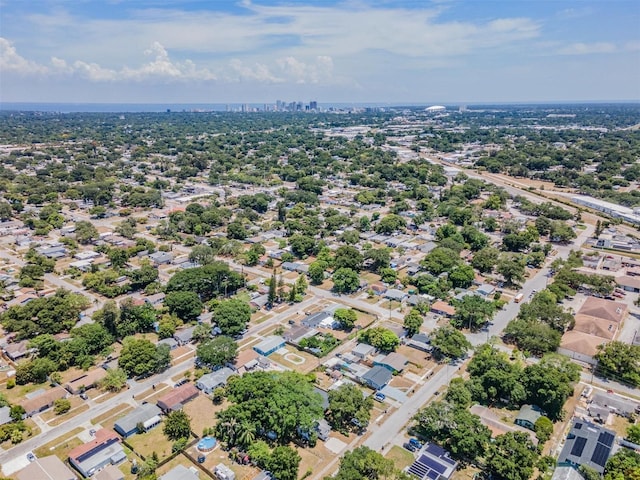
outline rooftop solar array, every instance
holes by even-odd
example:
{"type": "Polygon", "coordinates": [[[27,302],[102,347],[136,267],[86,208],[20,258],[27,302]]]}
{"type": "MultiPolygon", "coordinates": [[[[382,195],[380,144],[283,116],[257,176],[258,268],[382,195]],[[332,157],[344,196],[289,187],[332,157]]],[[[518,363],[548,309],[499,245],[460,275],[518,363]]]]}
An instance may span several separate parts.
{"type": "Polygon", "coordinates": [[[446,480],[450,478],[458,463],[449,457],[447,451],[436,445],[432,444],[427,444],[424,449],[422,454],[409,468],[407,472],[423,480],[431,479],[432,480],[446,480]]]}
{"type": "Polygon", "coordinates": [[[608,432],[604,431],[602,432],[601,432],[598,439],[598,443],[602,443],[608,447],[610,447],[614,444],[615,436],[608,432]]]}
{"type": "Polygon", "coordinates": [[[610,451],[611,448],[600,443],[598,443],[595,448],[592,456],[591,461],[601,466],[601,467],[605,467],[605,465],[609,457],[610,451]]]}
{"type": "Polygon", "coordinates": [[[582,455],[584,448],[587,442],[587,439],[583,437],[577,437],[571,451],[571,455],[578,457],[582,455]]]}

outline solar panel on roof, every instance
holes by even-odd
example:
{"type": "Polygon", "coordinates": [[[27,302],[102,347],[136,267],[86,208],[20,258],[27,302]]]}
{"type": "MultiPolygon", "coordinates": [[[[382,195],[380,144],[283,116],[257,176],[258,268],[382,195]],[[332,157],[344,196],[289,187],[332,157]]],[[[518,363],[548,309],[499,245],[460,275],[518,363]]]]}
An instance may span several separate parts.
{"type": "Polygon", "coordinates": [[[444,456],[440,457],[440,460],[443,461],[452,466],[456,464],[456,461],[452,459],[451,458],[446,456],[444,456]]]}
{"type": "Polygon", "coordinates": [[[587,441],[587,439],[583,437],[577,437],[570,453],[572,455],[578,457],[580,457],[582,454],[587,441]]]}
{"type": "Polygon", "coordinates": [[[612,446],[615,439],[615,436],[608,432],[604,431],[602,431],[599,436],[598,441],[598,442],[610,447],[612,446]]]}
{"type": "Polygon", "coordinates": [[[434,480],[437,480],[439,476],[440,475],[436,472],[432,470],[426,475],[430,478],[434,480]]]}
{"type": "Polygon", "coordinates": [[[581,429],[582,425],[582,423],[575,423],[574,428],[577,429],[581,429]]]}
{"type": "Polygon", "coordinates": [[[596,446],[592,456],[591,461],[604,468],[609,456],[611,448],[599,443],[596,446]]]}

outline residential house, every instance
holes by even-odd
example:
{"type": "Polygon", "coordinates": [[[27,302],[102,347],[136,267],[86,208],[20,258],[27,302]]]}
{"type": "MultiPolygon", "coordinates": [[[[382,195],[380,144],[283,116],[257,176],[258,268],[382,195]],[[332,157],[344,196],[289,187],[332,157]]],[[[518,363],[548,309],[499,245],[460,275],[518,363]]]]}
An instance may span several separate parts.
{"type": "Polygon", "coordinates": [[[52,407],[55,401],[56,400],[67,397],[68,393],[63,387],[58,386],[49,390],[41,392],[35,396],[31,396],[20,402],[20,405],[24,408],[25,412],[24,417],[30,417],[47,409],[52,407]]]}
{"type": "Polygon", "coordinates": [[[225,386],[229,378],[236,373],[228,367],[224,367],[209,374],[204,375],[197,380],[196,387],[208,395],[212,394],[216,388],[225,386]]]}
{"type": "Polygon", "coordinates": [[[385,293],[387,289],[387,287],[381,284],[371,284],[369,288],[373,293],[377,295],[381,295],[385,293]]]}
{"type": "Polygon", "coordinates": [[[401,302],[408,298],[408,294],[405,292],[400,290],[394,289],[388,289],[385,293],[384,291],[383,297],[393,301],[396,301],[401,302]]]}
{"type": "Polygon", "coordinates": [[[417,295],[413,294],[408,296],[407,300],[407,304],[411,306],[418,306],[424,304],[429,304],[432,299],[433,301],[433,297],[430,298],[428,295],[417,295]]]}
{"type": "Polygon", "coordinates": [[[6,304],[6,308],[10,308],[14,306],[22,306],[26,305],[30,301],[39,298],[35,291],[31,291],[23,294],[21,294],[10,300],[6,304]]]}
{"type": "Polygon", "coordinates": [[[432,348],[430,344],[430,338],[427,334],[419,333],[414,335],[406,341],[406,345],[421,351],[427,352],[431,352],[432,348]]]}
{"type": "Polygon", "coordinates": [[[378,365],[383,367],[394,373],[402,372],[408,362],[408,358],[399,353],[395,352],[391,352],[385,356],[380,356],[383,358],[376,358],[374,361],[374,365],[378,365]]]}
{"type": "Polygon", "coordinates": [[[101,429],[96,431],[93,439],[89,442],[74,448],[68,454],[70,465],[80,472],[83,477],[89,477],[106,466],[111,465],[116,465],[126,459],[126,455],[120,442],[120,437],[114,432],[105,429],[101,429]]]}
{"type": "Polygon", "coordinates": [[[584,477],[579,473],[577,469],[567,466],[559,466],[555,468],[555,469],[551,480],[584,480],[584,477]]]}
{"type": "Polygon", "coordinates": [[[0,407],[0,426],[9,423],[13,420],[10,414],[11,410],[9,406],[3,406],[5,407],[0,407]]]}
{"type": "Polygon", "coordinates": [[[157,406],[165,413],[182,409],[183,405],[197,397],[199,394],[198,388],[192,383],[185,383],[185,384],[175,388],[171,391],[158,399],[157,406]]]}
{"type": "Polygon", "coordinates": [[[113,465],[109,465],[92,476],[93,480],[125,480],[124,473],[117,467],[113,465]]]}
{"type": "Polygon", "coordinates": [[[124,438],[126,438],[137,433],[141,433],[138,429],[138,425],[142,425],[145,431],[157,426],[161,421],[161,410],[155,405],[149,403],[139,406],[127,415],[116,421],[113,428],[124,438]]]}
{"type": "Polygon", "coordinates": [[[327,324],[327,320],[331,324],[333,323],[333,319],[330,313],[325,311],[321,311],[307,316],[301,321],[301,325],[308,328],[318,328],[323,324],[327,324]]]}
{"type": "Polygon", "coordinates": [[[365,343],[358,343],[353,349],[351,353],[359,359],[363,360],[367,358],[371,355],[376,351],[375,347],[365,343]]]}
{"type": "Polygon", "coordinates": [[[165,474],[159,477],[159,480],[197,480],[200,478],[197,468],[193,467],[188,468],[184,466],[179,464],[171,470],[165,474]]]}
{"type": "Polygon", "coordinates": [[[173,254],[170,252],[165,252],[159,251],[151,254],[148,257],[156,266],[169,264],[173,261],[173,254]]]}
{"type": "Polygon", "coordinates": [[[494,294],[496,290],[496,289],[493,285],[487,284],[482,284],[476,289],[476,293],[484,297],[487,297],[494,294]]]}
{"type": "Polygon", "coordinates": [[[269,302],[269,298],[268,294],[264,294],[256,297],[250,300],[249,305],[254,309],[258,310],[266,306],[269,302]]]}
{"type": "Polygon", "coordinates": [[[46,457],[38,458],[16,473],[16,480],[77,480],[75,473],[64,464],[57,456],[52,455],[46,457]]]}
{"type": "Polygon", "coordinates": [[[246,349],[248,350],[243,350],[238,354],[233,363],[227,365],[232,369],[238,374],[242,374],[255,368],[259,366],[258,357],[259,359],[259,354],[255,350],[251,349],[246,349]]]}
{"type": "Polygon", "coordinates": [[[286,343],[283,337],[279,336],[274,335],[266,337],[262,342],[252,348],[260,355],[266,357],[283,347],[284,347],[286,343]]]}
{"type": "Polygon", "coordinates": [[[557,462],[557,466],[572,466],[576,468],[582,465],[590,467],[601,474],[603,473],[615,441],[615,432],[604,428],[595,424],[578,419],[574,419],[573,423],[557,462]]]}
{"type": "Polygon", "coordinates": [[[56,244],[58,245],[53,245],[46,247],[41,247],[37,249],[38,253],[45,256],[50,259],[57,259],[65,257],[67,253],[66,247],[62,244],[56,244]]]}
{"type": "Polygon", "coordinates": [[[151,305],[155,307],[159,307],[162,306],[165,297],[165,293],[161,292],[145,297],[145,301],[151,305]]]}
{"type": "Polygon", "coordinates": [[[640,413],[640,404],[637,402],[614,394],[602,392],[598,392],[593,395],[592,404],[599,405],[607,408],[612,412],[622,416],[629,417],[635,413],[640,413]]]}
{"type": "Polygon", "coordinates": [[[530,430],[535,431],[535,423],[544,413],[540,408],[534,405],[523,405],[520,410],[514,422],[517,425],[521,426],[530,430]]]}
{"type": "Polygon", "coordinates": [[[618,286],[624,290],[629,292],[640,293],[640,277],[633,275],[635,276],[627,275],[623,276],[617,277],[616,276],[615,281],[618,286]]]}
{"type": "Polygon", "coordinates": [[[72,394],[76,394],[81,393],[96,386],[108,373],[102,368],[96,368],[87,372],[81,376],[66,383],[64,386],[67,391],[72,394]]]}
{"type": "Polygon", "coordinates": [[[433,443],[427,443],[420,451],[418,458],[414,462],[407,470],[408,473],[422,480],[450,480],[458,465],[457,461],[452,459],[448,451],[433,443]]]}
{"type": "Polygon", "coordinates": [[[194,326],[191,326],[178,330],[174,333],[173,338],[177,341],[179,345],[186,345],[190,343],[193,339],[193,333],[196,327],[194,326]]]}
{"type": "Polygon", "coordinates": [[[290,262],[283,262],[281,266],[284,270],[296,272],[304,274],[308,273],[309,267],[308,265],[300,263],[290,262]]]}
{"type": "Polygon", "coordinates": [[[452,317],[455,313],[455,308],[444,301],[438,300],[431,305],[431,312],[448,317],[452,317]]]}
{"type": "Polygon", "coordinates": [[[157,345],[168,345],[170,349],[171,350],[172,350],[176,349],[179,345],[179,343],[173,338],[169,337],[158,341],[157,345]]]}
{"type": "Polygon", "coordinates": [[[28,356],[36,351],[36,349],[28,347],[29,341],[27,340],[23,340],[21,341],[7,344],[3,349],[4,354],[10,359],[14,361],[14,362],[28,356]]]}
{"type": "Polygon", "coordinates": [[[388,369],[382,366],[374,366],[365,373],[361,378],[362,382],[374,389],[379,390],[383,388],[390,382],[393,376],[392,372],[388,369]]]}
{"type": "Polygon", "coordinates": [[[302,325],[298,326],[294,326],[284,333],[283,336],[286,342],[297,346],[301,340],[305,338],[309,338],[314,336],[319,332],[315,329],[309,328],[305,326],[302,325]]]}

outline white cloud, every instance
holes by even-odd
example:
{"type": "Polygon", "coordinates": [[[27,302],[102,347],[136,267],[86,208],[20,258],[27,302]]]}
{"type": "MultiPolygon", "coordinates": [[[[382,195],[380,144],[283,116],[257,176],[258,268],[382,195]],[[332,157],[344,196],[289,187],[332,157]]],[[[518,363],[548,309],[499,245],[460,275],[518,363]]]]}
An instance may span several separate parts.
{"type": "Polygon", "coordinates": [[[153,60],[136,67],[125,66],[119,69],[106,68],[97,63],[77,60],[70,64],[66,60],[53,56],[48,66],[29,61],[20,56],[11,42],[4,38],[0,37],[0,70],[17,73],[24,75],[37,74],[76,75],[89,80],[99,82],[128,81],[141,81],[149,79],[159,79],[185,81],[192,80],[201,81],[214,80],[218,77],[207,68],[198,68],[192,61],[176,62],[171,60],[167,51],[159,42],[153,42],[150,48],[144,52],[146,56],[154,56],[153,60]]]}
{"type": "Polygon", "coordinates": [[[47,68],[32,61],[27,60],[18,54],[12,42],[0,36],[0,71],[17,73],[21,75],[44,74],[48,72],[47,68]]]}
{"type": "Polygon", "coordinates": [[[616,47],[615,44],[607,42],[585,43],[577,42],[579,43],[573,43],[559,49],[558,53],[562,55],[582,55],[597,54],[612,53],[616,51],[616,47]]]}

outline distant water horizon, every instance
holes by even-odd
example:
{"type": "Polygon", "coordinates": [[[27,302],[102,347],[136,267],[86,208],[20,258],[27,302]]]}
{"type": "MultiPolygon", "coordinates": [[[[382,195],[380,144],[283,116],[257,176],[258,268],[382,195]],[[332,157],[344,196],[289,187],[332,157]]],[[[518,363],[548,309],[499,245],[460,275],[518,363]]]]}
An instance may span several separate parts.
{"type": "MultiPolygon", "coordinates": [[[[55,113],[157,113],[170,111],[175,112],[224,112],[228,111],[235,112],[240,111],[243,106],[253,109],[263,110],[265,106],[272,107],[276,104],[272,102],[262,103],[134,103],[103,103],[43,102],[0,102],[0,111],[48,112],[55,113]]],[[[478,107],[497,106],[559,106],[582,105],[612,105],[639,104],[639,100],[617,101],[604,101],[540,102],[395,102],[338,102],[318,103],[319,108],[323,110],[331,109],[366,108],[397,108],[420,107],[435,105],[442,105],[454,108],[462,106],[478,107]]]]}

